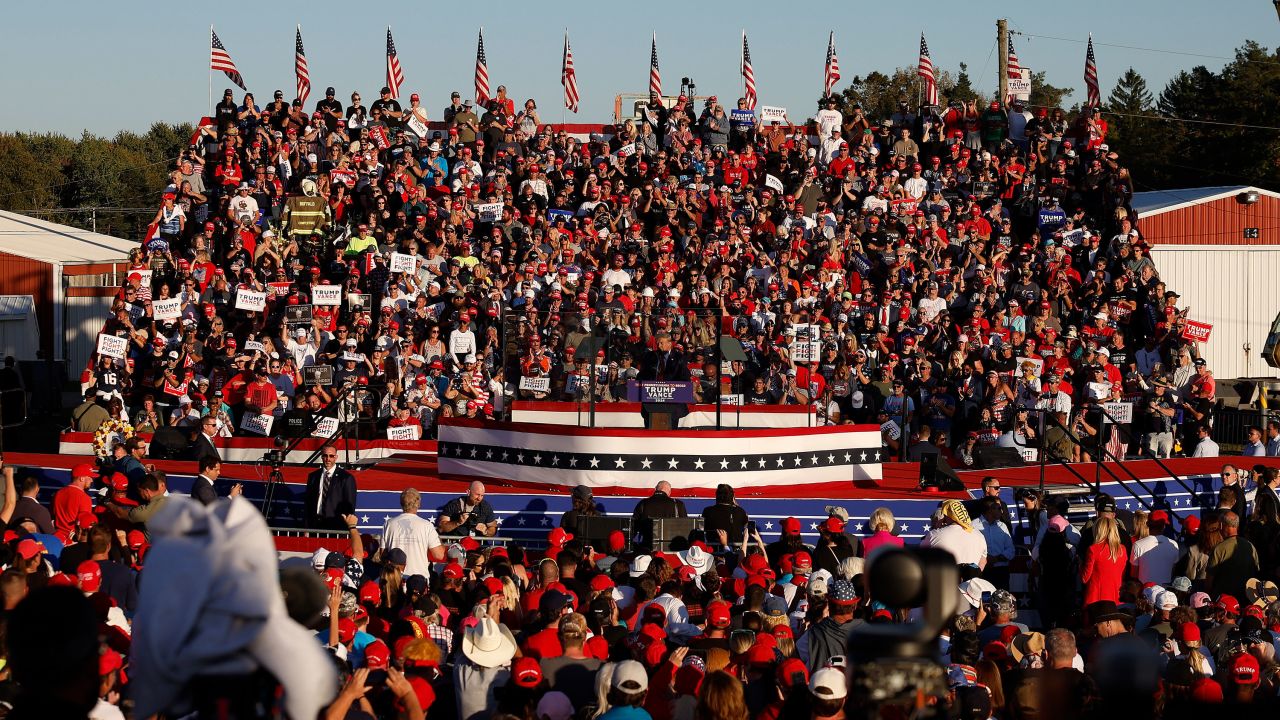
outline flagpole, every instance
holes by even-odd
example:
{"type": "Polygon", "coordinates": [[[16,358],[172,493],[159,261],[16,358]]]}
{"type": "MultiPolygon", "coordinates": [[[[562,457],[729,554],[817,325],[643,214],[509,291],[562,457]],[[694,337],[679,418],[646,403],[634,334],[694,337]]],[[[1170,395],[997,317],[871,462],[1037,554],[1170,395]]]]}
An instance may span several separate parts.
{"type": "MultiPolygon", "coordinates": [[[[567,92],[565,86],[567,79],[565,76],[565,67],[567,60],[568,43],[567,26],[564,28],[565,38],[564,47],[562,50],[562,92],[567,92]]],[[[567,121],[567,103],[562,100],[561,104],[562,108],[562,130],[567,121]]]]}
{"type": "MultiPolygon", "coordinates": [[[[207,63],[207,79],[208,83],[207,100],[207,111],[209,116],[212,117],[212,65],[207,63]]],[[[214,27],[211,23],[209,37],[209,58],[211,58],[213,49],[212,40],[214,27]]]]}

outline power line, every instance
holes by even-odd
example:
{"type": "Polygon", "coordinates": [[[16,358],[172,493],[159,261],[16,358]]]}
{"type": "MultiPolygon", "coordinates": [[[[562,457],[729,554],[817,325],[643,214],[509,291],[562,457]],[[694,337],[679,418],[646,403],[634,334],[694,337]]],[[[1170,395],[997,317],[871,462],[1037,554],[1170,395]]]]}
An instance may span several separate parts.
{"type": "MultiPolygon", "coordinates": [[[[1164,49],[1151,48],[1122,44],[1101,42],[1095,39],[1093,44],[1100,46],[1164,54],[1185,56],[1228,61],[1235,61],[1240,58],[1164,49]]],[[[1069,38],[1029,33],[1024,31],[1012,30],[1009,32],[1030,38],[1054,40],[1079,44],[1086,44],[1086,39],[1069,38]]],[[[1280,65],[1280,61],[1247,59],[1246,62],[1270,65],[1280,65]]]]}
{"type": "Polygon", "coordinates": [[[1122,113],[1103,109],[1101,114],[1150,120],[1154,120],[1230,127],[1249,129],[1280,131],[1280,127],[1255,125],[1241,123],[1207,120],[1201,120],[1182,118],[1171,116],[1122,113]]]}

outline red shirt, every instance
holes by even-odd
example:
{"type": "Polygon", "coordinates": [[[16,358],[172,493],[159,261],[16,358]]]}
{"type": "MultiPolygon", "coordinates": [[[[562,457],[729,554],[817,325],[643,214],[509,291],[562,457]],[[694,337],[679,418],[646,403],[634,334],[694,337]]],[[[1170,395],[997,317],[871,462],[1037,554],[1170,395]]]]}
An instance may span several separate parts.
{"type": "Polygon", "coordinates": [[[541,659],[559,657],[563,654],[563,649],[558,636],[558,631],[555,626],[551,626],[531,636],[526,640],[522,650],[525,655],[541,659]]]}
{"type": "Polygon", "coordinates": [[[59,490],[55,495],[53,502],[53,517],[55,533],[64,543],[68,542],[77,527],[80,513],[93,513],[92,501],[86,492],[76,485],[68,485],[59,490]]]}
{"type": "Polygon", "coordinates": [[[269,381],[256,380],[248,384],[245,399],[246,403],[261,408],[265,408],[277,401],[277,391],[274,385],[269,381]]]}

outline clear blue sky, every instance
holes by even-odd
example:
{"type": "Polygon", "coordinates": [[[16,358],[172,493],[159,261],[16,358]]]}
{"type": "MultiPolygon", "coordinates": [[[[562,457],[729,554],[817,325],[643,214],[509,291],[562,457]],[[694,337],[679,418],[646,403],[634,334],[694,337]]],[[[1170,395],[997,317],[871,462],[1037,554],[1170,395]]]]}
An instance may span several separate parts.
{"type": "MultiPolygon", "coordinates": [[[[401,93],[419,92],[434,119],[455,89],[472,94],[476,30],[483,24],[492,86],[506,84],[517,101],[534,96],[547,122],[560,119],[559,65],[564,27],[570,31],[583,101],[580,122],[609,122],[615,93],[646,90],[650,31],[656,30],[665,90],[676,91],[681,76],[693,76],[700,92],[735,98],[741,93],[738,59],[741,30],[748,33],[762,103],[809,111],[820,90],[827,32],[834,28],[843,77],[916,64],[919,33],[925,31],[936,67],[954,72],[965,61],[978,89],[989,93],[996,87],[995,20],[1003,14],[1015,31],[1082,40],[1093,31],[1104,99],[1127,66],[1136,67],[1157,94],[1171,75],[1201,63],[1217,71],[1223,60],[1109,47],[1102,42],[1228,57],[1247,38],[1272,48],[1280,43],[1280,24],[1271,3],[1260,0],[1218,2],[1098,1],[1003,3],[917,1],[912,4],[814,1],[797,6],[774,2],[710,3],[666,0],[622,5],[593,1],[458,3],[388,1],[380,3],[229,2],[192,6],[120,1],[59,0],[55,2],[6,2],[0,45],[5,71],[0,77],[0,129],[111,133],[121,129],[145,130],[151,123],[192,121],[206,111],[209,24],[213,24],[261,104],[279,87],[292,99],[294,24],[301,23],[313,82],[312,103],[322,97],[325,85],[335,85],[343,102],[358,88],[368,105],[383,82],[385,26],[391,24],[407,80],[401,93]]],[[[1069,102],[1083,100],[1083,43],[1014,36],[1022,64],[1046,72],[1050,84],[1075,88],[1069,102]]],[[[219,72],[213,79],[215,99],[229,83],[219,72]]]]}

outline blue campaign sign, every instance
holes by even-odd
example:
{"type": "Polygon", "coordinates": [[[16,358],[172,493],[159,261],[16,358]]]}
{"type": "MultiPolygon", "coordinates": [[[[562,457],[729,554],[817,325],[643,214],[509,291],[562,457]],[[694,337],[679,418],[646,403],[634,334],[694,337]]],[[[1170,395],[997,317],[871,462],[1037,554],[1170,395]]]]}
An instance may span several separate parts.
{"type": "Polygon", "coordinates": [[[627,400],[631,402],[652,403],[695,403],[692,381],[627,381],[627,400]]]}
{"type": "Polygon", "coordinates": [[[753,111],[744,109],[734,109],[730,111],[730,118],[731,124],[750,126],[754,125],[756,121],[753,111]]]}

